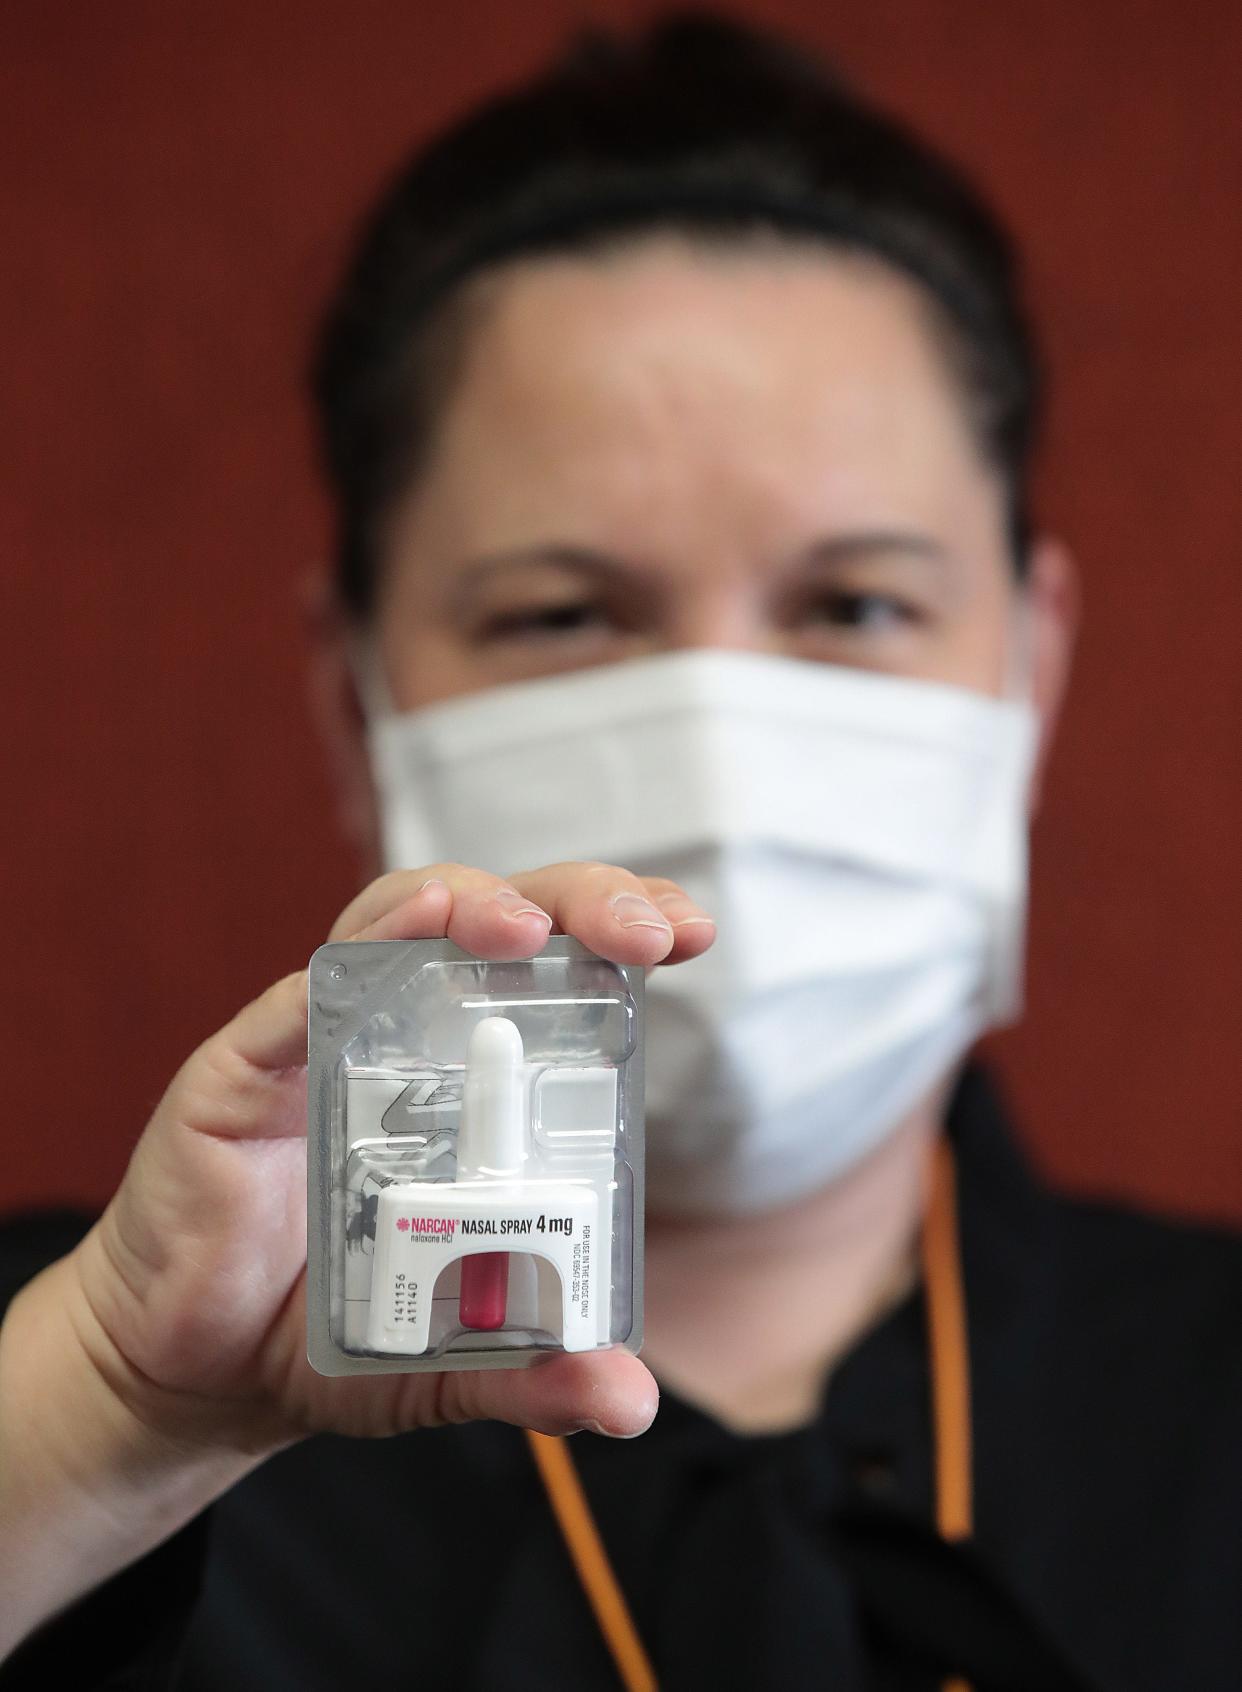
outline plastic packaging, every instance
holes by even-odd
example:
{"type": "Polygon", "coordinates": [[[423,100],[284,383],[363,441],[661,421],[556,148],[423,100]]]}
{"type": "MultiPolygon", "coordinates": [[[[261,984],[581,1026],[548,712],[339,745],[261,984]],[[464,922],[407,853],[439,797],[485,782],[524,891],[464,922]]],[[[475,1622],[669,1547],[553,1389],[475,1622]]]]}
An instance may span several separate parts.
{"type": "Polygon", "coordinates": [[[505,962],[478,959],[447,940],[341,943],[324,946],[311,959],[308,1030],[308,1357],[326,1375],[520,1365],[552,1350],[586,1351],[618,1344],[636,1352],[641,1342],[643,1155],[642,1108],[643,968],[609,963],[569,937],[552,937],[534,958],[505,962]]]}

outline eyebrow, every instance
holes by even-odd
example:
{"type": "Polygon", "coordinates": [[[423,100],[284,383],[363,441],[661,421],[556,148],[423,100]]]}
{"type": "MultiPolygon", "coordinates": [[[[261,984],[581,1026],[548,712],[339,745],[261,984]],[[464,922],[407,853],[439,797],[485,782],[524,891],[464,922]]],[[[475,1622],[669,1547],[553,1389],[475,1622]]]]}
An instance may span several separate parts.
{"type": "Polygon", "coordinates": [[[460,606],[466,594],[482,579],[524,566],[553,564],[610,580],[632,582],[637,578],[646,581],[653,589],[659,586],[662,579],[660,571],[591,548],[570,543],[548,542],[483,554],[467,561],[457,573],[451,592],[453,605],[460,606]]]}
{"type": "MultiPolygon", "coordinates": [[[[660,570],[579,544],[560,542],[539,543],[482,554],[466,562],[456,574],[451,593],[452,603],[459,608],[468,592],[481,580],[525,565],[552,564],[611,581],[644,582],[655,592],[666,581],[660,570]]],[[[894,529],[854,531],[815,540],[795,553],[783,574],[795,575],[808,566],[831,566],[857,562],[870,557],[899,552],[942,564],[950,561],[947,549],[932,537],[919,532],[894,529]]]]}
{"type": "Polygon", "coordinates": [[[858,561],[874,556],[899,552],[942,564],[950,562],[949,550],[940,542],[921,531],[889,530],[847,532],[840,535],[823,538],[798,551],[791,564],[794,570],[809,563],[830,565],[858,561]]]}

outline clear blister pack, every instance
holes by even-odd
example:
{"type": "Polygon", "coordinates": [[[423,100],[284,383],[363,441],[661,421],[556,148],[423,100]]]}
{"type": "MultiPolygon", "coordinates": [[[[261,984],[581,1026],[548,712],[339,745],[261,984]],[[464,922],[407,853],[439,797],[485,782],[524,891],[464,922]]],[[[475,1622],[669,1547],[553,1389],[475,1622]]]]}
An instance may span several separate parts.
{"type": "Polygon", "coordinates": [[[326,1375],[519,1365],[549,1352],[640,1347],[643,1189],[642,1054],[643,969],[603,960],[572,938],[556,936],[533,958],[503,962],[480,959],[445,940],[337,943],[322,947],[310,962],[308,1027],[308,1357],[326,1375]]]}

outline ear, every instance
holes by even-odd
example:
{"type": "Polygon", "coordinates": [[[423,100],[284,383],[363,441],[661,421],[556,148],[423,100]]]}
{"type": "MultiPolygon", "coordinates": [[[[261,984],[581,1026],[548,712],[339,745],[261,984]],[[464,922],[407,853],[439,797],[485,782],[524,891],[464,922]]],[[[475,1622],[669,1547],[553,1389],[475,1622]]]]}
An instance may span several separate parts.
{"type": "Polygon", "coordinates": [[[1030,807],[1032,814],[1038,809],[1046,766],[1064,700],[1079,623],[1080,604],[1078,571],[1068,546],[1053,536],[1037,536],[1028,553],[1027,573],[1022,588],[1028,619],[1031,700],[1039,719],[1039,737],[1031,789],[1030,807]]]}
{"type": "Polygon", "coordinates": [[[308,686],[311,712],[326,758],[341,828],[359,856],[363,874],[368,880],[377,876],[382,866],[377,799],[371,774],[366,737],[366,716],[352,659],[360,633],[358,625],[341,604],[325,571],[318,571],[304,579],[300,594],[302,615],[309,655],[308,686]]]}

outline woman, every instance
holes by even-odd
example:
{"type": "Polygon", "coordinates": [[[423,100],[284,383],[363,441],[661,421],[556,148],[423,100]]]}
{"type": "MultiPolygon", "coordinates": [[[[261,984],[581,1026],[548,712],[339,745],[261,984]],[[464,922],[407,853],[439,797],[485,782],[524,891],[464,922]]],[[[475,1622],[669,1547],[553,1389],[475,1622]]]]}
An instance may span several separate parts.
{"type": "Polygon", "coordinates": [[[318,695],[346,821],[374,878],[335,925],[335,939],[447,936],[484,958],[531,956],[555,929],[614,959],[651,966],[646,1363],[618,1352],[508,1373],[325,1380],[306,1363],[304,1289],[305,974],[281,981],[188,1059],[146,1130],[117,1196],[77,1243],[9,1229],[15,1295],[0,1340],[0,1520],[10,1684],[71,1667],[72,1684],[340,1686],[351,1673],[477,1687],[661,1685],[1220,1687],[1236,1684],[1239,1375],[1227,1336],[1242,1282],[1235,1243],[1051,1199],[1020,1164],[993,1092],[965,1059],[975,1034],[1015,1006],[1024,895],[1022,834],[1065,681],[1075,597],[1065,550],[1031,528],[1026,485],[1038,381],[1005,238],[958,173],[788,49],[732,24],[668,23],[631,45],[596,41],[421,152],[377,209],[325,328],[314,381],[339,519],[336,578],[316,620],[318,695]],[[565,1449],[528,1446],[522,1428],[567,1434],[608,1566],[570,1535],[585,1591],[557,1531],[565,1449]]]}

